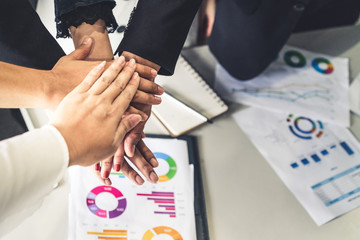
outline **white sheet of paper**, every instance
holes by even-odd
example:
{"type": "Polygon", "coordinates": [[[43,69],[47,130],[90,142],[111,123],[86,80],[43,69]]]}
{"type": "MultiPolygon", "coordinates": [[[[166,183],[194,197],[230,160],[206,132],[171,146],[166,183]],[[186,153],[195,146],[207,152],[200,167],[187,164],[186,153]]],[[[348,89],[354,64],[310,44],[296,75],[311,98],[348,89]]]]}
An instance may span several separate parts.
{"type": "Polygon", "coordinates": [[[117,239],[139,240],[165,240],[169,239],[180,240],[187,239],[196,240],[196,232],[194,207],[193,168],[189,163],[188,151],[186,141],[182,140],[146,138],[145,141],[148,147],[153,151],[159,162],[159,166],[156,170],[160,180],[158,184],[153,184],[146,182],[141,187],[134,184],[120,173],[112,173],[110,177],[113,183],[112,187],[102,186],[90,169],[73,166],[70,170],[70,180],[71,184],[69,222],[69,239],[106,239],[102,237],[120,237],[117,239]]]}
{"type": "Polygon", "coordinates": [[[276,60],[260,76],[248,81],[240,81],[232,77],[219,63],[216,68],[216,75],[215,88],[220,95],[225,99],[236,102],[280,112],[291,112],[342,125],[348,127],[350,123],[349,102],[348,98],[349,80],[348,59],[328,56],[323,54],[314,53],[293,47],[285,46],[280,52],[276,60]]]}
{"type": "Polygon", "coordinates": [[[233,115],[234,119],[251,140],[267,161],[317,224],[321,225],[359,206],[360,202],[360,145],[347,128],[332,124],[328,124],[302,116],[267,111],[259,108],[248,108],[233,115]]]}
{"type": "Polygon", "coordinates": [[[360,73],[353,81],[350,86],[349,94],[350,96],[350,110],[355,113],[355,114],[360,115],[360,73]]]}

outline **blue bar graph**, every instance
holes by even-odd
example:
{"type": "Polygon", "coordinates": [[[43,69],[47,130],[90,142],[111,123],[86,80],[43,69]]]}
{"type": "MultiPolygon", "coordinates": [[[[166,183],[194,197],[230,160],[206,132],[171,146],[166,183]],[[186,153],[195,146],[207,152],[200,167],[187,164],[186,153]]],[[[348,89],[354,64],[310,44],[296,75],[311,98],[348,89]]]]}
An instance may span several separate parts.
{"type": "Polygon", "coordinates": [[[325,149],[321,151],[321,154],[324,156],[326,156],[330,153],[325,149]]]}
{"type": "Polygon", "coordinates": [[[292,163],[291,166],[292,168],[296,168],[300,166],[296,163],[292,163]]]}
{"type": "Polygon", "coordinates": [[[316,154],[313,154],[312,156],[311,154],[311,158],[315,161],[313,162],[317,162],[316,163],[321,161],[320,157],[316,154]]]}
{"type": "Polygon", "coordinates": [[[355,153],[353,151],[345,141],[341,142],[340,143],[340,144],[344,150],[349,154],[347,155],[352,155],[355,153]]]}
{"type": "Polygon", "coordinates": [[[304,164],[302,165],[308,165],[310,162],[305,158],[300,161],[304,164]]]}

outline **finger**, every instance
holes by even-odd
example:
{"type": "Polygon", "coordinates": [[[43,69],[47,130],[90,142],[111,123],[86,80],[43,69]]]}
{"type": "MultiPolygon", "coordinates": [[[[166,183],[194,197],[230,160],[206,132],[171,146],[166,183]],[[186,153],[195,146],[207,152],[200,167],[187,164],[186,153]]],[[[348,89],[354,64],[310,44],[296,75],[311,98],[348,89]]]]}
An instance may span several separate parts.
{"type": "Polygon", "coordinates": [[[123,117],[125,117],[131,114],[137,114],[141,115],[142,119],[142,121],[146,121],[148,119],[148,115],[147,115],[143,112],[132,106],[129,106],[127,110],[123,115],[123,117]]]}
{"type": "Polygon", "coordinates": [[[112,92],[108,93],[114,95],[118,96],[114,100],[112,105],[115,111],[116,112],[121,115],[125,112],[136,93],[139,83],[139,78],[137,74],[134,74],[130,81],[125,88],[120,94],[120,95],[114,93],[119,90],[111,90],[112,92]]]}
{"type": "Polygon", "coordinates": [[[105,179],[109,177],[113,163],[113,158],[111,155],[111,157],[104,159],[106,160],[101,161],[101,177],[105,179]]]}
{"type": "Polygon", "coordinates": [[[146,136],[144,132],[142,132],[141,137],[142,139],[146,138],[146,136]]]}
{"type": "MultiPolygon", "coordinates": [[[[94,167],[91,168],[94,174],[99,180],[102,184],[107,185],[112,185],[112,183],[110,179],[110,178],[105,179],[101,177],[101,172],[96,170],[94,167]]],[[[96,165],[92,165],[94,166],[96,165]]]]}
{"type": "Polygon", "coordinates": [[[152,94],[147,93],[138,90],[135,95],[132,101],[136,103],[139,103],[151,105],[157,105],[161,103],[161,98],[152,94]]]}
{"type": "Polygon", "coordinates": [[[84,60],[89,54],[92,48],[92,39],[89,37],[85,37],[83,41],[79,47],[67,56],[68,57],[75,60],[84,60]]]}
{"type": "MultiPolygon", "coordinates": [[[[138,74],[138,73],[135,72],[135,63],[134,61],[130,61],[129,63],[124,69],[116,78],[106,91],[104,91],[104,96],[108,97],[108,98],[113,100],[120,95],[134,78],[136,82],[140,81],[138,74]]],[[[138,83],[137,86],[138,88],[138,83]]]]}
{"type": "Polygon", "coordinates": [[[124,153],[125,155],[124,150],[123,143],[121,143],[119,147],[115,153],[113,159],[113,169],[117,172],[119,172],[124,161],[124,153]]]}
{"type": "Polygon", "coordinates": [[[103,72],[104,71],[104,67],[106,63],[104,60],[102,63],[95,67],[89,72],[85,78],[74,90],[75,91],[80,92],[84,92],[88,91],[99,78],[103,72]]]}
{"type": "Polygon", "coordinates": [[[140,78],[139,90],[140,90],[144,92],[158,95],[162,95],[164,93],[164,89],[159,85],[155,83],[144,78],[140,78]]]}
{"type": "Polygon", "coordinates": [[[153,168],[159,167],[158,166],[159,164],[157,160],[152,152],[146,145],[143,140],[140,140],[137,145],[137,148],[147,162],[149,162],[153,168]]]}
{"type": "Polygon", "coordinates": [[[115,138],[118,142],[122,142],[126,134],[139,124],[142,119],[142,118],[140,115],[136,114],[132,114],[122,119],[120,123],[116,132],[115,138]]]}
{"type": "Polygon", "coordinates": [[[135,165],[137,169],[139,169],[142,174],[146,177],[149,182],[153,183],[157,183],[158,179],[158,177],[153,168],[146,160],[139,150],[137,148],[133,157],[128,157],[131,162],[135,165]]]}
{"type": "Polygon", "coordinates": [[[140,123],[131,131],[129,133],[125,138],[124,143],[124,147],[126,155],[130,157],[134,156],[135,150],[137,144],[140,140],[141,138],[141,134],[144,128],[145,123],[140,123]]]}
{"type": "Polygon", "coordinates": [[[154,80],[157,75],[157,71],[154,69],[148,66],[137,63],[136,66],[136,72],[138,72],[140,76],[151,81],[155,81],[154,80]]]}
{"type": "Polygon", "coordinates": [[[124,57],[119,57],[112,63],[95,83],[91,88],[89,92],[93,94],[98,95],[105,91],[117,77],[119,73],[123,68],[125,64],[125,60],[124,57]]]}
{"type": "Polygon", "coordinates": [[[122,167],[121,165],[121,170],[127,178],[131,180],[133,182],[138,185],[142,185],[144,182],[144,181],[140,175],[126,162],[128,161],[124,161],[122,167]]]}

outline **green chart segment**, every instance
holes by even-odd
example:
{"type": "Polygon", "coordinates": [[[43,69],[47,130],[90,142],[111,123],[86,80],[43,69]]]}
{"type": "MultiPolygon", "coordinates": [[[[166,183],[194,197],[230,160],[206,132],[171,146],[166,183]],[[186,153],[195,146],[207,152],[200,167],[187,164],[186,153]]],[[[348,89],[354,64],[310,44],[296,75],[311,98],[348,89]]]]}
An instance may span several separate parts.
{"type": "Polygon", "coordinates": [[[159,176],[159,182],[165,182],[171,180],[175,175],[177,170],[177,166],[176,163],[173,158],[168,155],[164,153],[159,152],[155,152],[154,155],[157,159],[161,159],[165,161],[166,161],[169,166],[169,170],[166,174],[159,176]]]}

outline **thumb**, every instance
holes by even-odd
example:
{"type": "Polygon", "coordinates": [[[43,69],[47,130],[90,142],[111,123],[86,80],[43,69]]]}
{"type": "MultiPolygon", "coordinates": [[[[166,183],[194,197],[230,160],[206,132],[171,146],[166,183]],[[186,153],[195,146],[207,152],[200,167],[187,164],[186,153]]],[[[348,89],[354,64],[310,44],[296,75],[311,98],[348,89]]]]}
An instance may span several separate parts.
{"type": "Polygon", "coordinates": [[[116,138],[114,138],[119,140],[120,143],[124,139],[125,135],[138,125],[142,120],[142,119],[141,115],[137,114],[132,114],[122,119],[119,125],[116,134],[116,138]]]}
{"type": "Polygon", "coordinates": [[[82,42],[80,46],[78,48],[68,55],[71,59],[76,60],[84,60],[89,54],[91,50],[92,44],[92,39],[89,37],[85,37],[82,42]]]}

